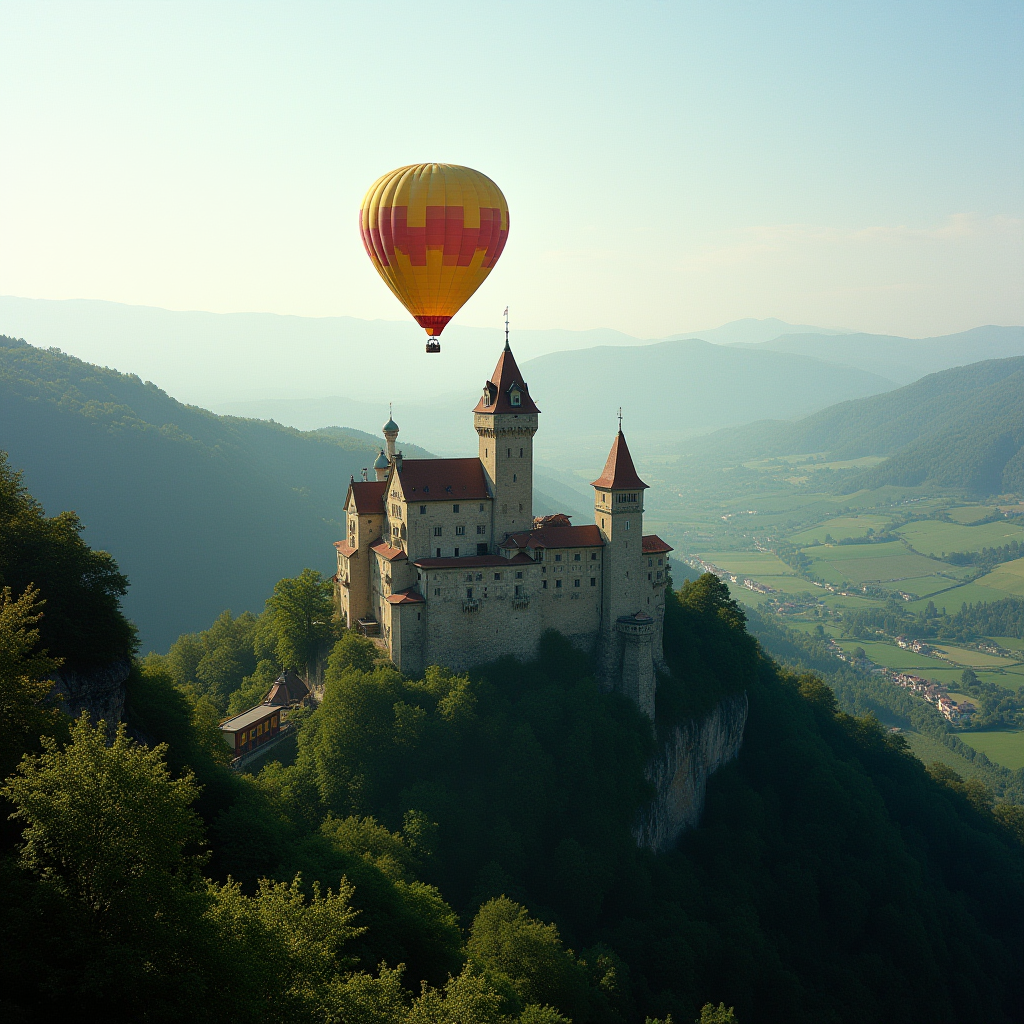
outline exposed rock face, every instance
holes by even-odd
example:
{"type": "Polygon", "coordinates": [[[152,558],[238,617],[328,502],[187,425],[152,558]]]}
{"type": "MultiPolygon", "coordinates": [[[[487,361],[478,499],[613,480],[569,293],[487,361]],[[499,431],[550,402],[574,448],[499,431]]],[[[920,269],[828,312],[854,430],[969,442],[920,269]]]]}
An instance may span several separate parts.
{"type": "Polygon", "coordinates": [[[124,708],[126,689],[125,684],[131,669],[131,660],[125,657],[100,668],[87,671],[78,671],[67,668],[60,669],[54,676],[54,692],[63,696],[62,709],[71,718],[78,718],[83,710],[87,711],[92,722],[104,720],[112,730],[121,720],[124,708]]]}
{"type": "Polygon", "coordinates": [[[641,812],[633,831],[638,846],[657,852],[667,851],[674,846],[682,832],[698,823],[703,809],[708,778],[716,770],[736,757],[741,747],[748,710],[747,695],[743,693],[724,699],[704,716],[676,727],[647,768],[647,777],[655,786],[656,794],[650,805],[641,812]]]}

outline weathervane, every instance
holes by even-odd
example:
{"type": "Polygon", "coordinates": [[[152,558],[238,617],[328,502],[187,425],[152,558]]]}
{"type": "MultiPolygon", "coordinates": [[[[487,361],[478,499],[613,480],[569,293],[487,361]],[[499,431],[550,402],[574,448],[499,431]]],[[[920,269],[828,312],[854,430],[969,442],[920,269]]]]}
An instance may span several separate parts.
{"type": "Polygon", "coordinates": [[[619,431],[621,434],[622,416],[622,407],[620,406],[618,410],[618,417],[619,431]]]}
{"type": "Polygon", "coordinates": [[[504,310],[505,324],[505,333],[506,337],[505,344],[506,350],[509,346],[509,311],[508,307],[504,310]]]}

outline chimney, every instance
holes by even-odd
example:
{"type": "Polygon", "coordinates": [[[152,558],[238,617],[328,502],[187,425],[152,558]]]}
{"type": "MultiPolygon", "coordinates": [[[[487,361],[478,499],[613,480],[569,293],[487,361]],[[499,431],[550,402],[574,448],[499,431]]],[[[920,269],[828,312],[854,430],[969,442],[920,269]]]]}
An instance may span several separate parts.
{"type": "Polygon", "coordinates": [[[395,460],[396,472],[401,473],[402,471],[403,458],[403,454],[401,451],[397,451],[394,456],[395,460]]]}
{"type": "Polygon", "coordinates": [[[368,471],[366,467],[363,467],[361,471],[362,482],[367,482],[368,478],[368,471]]]}

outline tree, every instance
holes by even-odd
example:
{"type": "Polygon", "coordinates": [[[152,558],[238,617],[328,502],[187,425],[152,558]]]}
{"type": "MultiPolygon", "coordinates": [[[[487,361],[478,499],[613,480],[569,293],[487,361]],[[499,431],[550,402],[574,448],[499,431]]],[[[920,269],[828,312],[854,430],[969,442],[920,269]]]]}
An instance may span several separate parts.
{"type": "Polygon", "coordinates": [[[42,735],[53,735],[59,727],[63,717],[60,712],[48,699],[52,688],[51,675],[62,663],[37,650],[42,603],[37,590],[28,588],[17,601],[13,600],[10,588],[4,588],[0,594],[0,720],[5,724],[0,731],[0,777],[6,777],[14,768],[22,754],[34,748],[42,735]]]}
{"type": "Polygon", "coordinates": [[[316,570],[304,569],[298,577],[281,579],[275,586],[273,594],[266,603],[267,618],[262,635],[264,643],[273,650],[283,667],[306,672],[324,643],[331,637],[333,608],[332,585],[316,570]]]}
{"type": "Polygon", "coordinates": [[[172,779],[164,759],[166,744],[148,750],[128,737],[122,723],[109,747],[105,723],[91,726],[85,713],[71,726],[71,742],[62,749],[53,738],[43,737],[43,754],[26,757],[0,792],[16,807],[12,817],[25,823],[20,854],[21,865],[67,898],[86,908],[100,931],[113,934],[159,930],[184,922],[196,893],[203,890],[200,868],[204,858],[198,851],[203,826],[190,806],[199,793],[191,773],[172,779]]]}
{"type": "Polygon", "coordinates": [[[40,625],[41,640],[53,656],[62,658],[76,667],[92,667],[132,653],[136,644],[134,627],[121,612],[119,600],[127,592],[128,580],[109,553],[90,550],[80,535],[83,527],[76,514],[69,511],[48,519],[41,504],[28,493],[21,481],[21,474],[11,469],[5,452],[0,451],[0,586],[8,586],[17,594],[35,586],[47,602],[47,617],[40,625]]]}
{"type": "Polygon", "coordinates": [[[702,1008],[700,1017],[696,1024],[738,1024],[732,1007],[726,1008],[722,1002],[716,1007],[711,1003],[707,1003],[702,1008]]]}

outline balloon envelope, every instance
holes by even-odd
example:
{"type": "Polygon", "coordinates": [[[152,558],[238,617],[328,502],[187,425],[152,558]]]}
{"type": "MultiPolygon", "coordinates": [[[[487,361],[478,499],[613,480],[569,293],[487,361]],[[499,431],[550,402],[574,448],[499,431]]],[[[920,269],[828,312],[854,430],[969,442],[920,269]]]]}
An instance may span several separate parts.
{"type": "Polygon", "coordinates": [[[360,230],[367,253],[385,282],[429,336],[436,337],[488,276],[504,248],[509,228],[509,212],[504,196],[493,181],[478,171],[460,165],[427,163],[401,167],[380,177],[365,194],[360,211],[360,230]]]}

